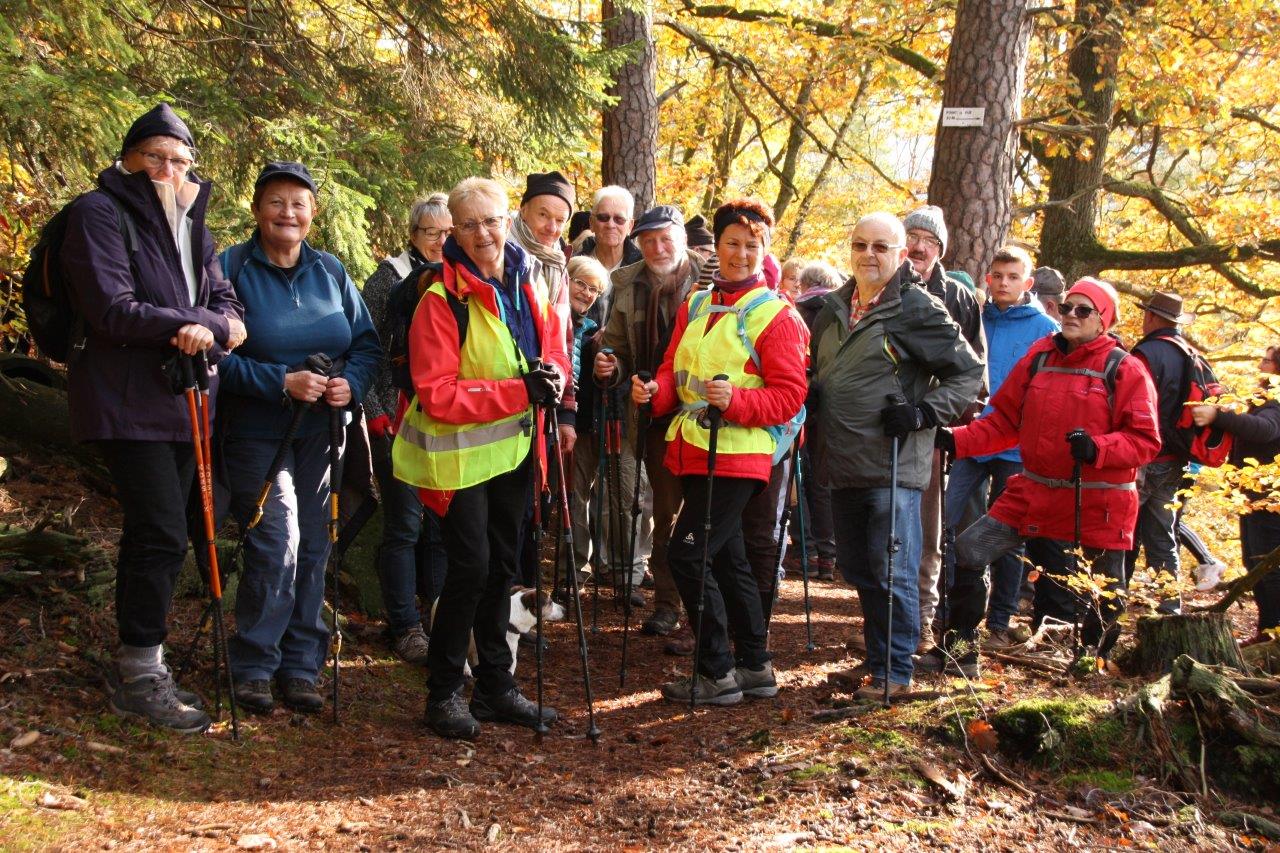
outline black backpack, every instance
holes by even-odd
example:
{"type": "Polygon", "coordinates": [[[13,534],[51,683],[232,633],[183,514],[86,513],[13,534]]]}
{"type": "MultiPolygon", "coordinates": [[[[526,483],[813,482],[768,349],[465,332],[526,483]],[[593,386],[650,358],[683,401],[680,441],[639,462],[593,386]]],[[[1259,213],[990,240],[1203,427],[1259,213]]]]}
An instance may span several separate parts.
{"type": "Polygon", "coordinates": [[[1181,336],[1167,336],[1159,339],[1177,347],[1185,358],[1184,377],[1181,392],[1182,407],[1176,425],[1178,441],[1184,446],[1173,450],[1182,450],[1190,461],[1209,467],[1220,467],[1229,457],[1233,444],[1233,435],[1211,425],[1203,427],[1195,426],[1192,416],[1192,407],[1224,393],[1225,389],[1215,376],[1207,360],[1181,336]]]}
{"type": "MultiPolygon", "coordinates": [[[[89,193],[84,193],[60,209],[43,227],[22,278],[22,304],[29,330],[39,349],[55,362],[67,363],[74,353],[84,346],[84,319],[76,309],[62,267],[60,258],[71,208],[89,193]]],[[[103,192],[116,210],[118,227],[124,239],[127,253],[131,257],[138,249],[136,226],[132,217],[114,195],[103,192]]]]}
{"type": "MultiPolygon", "coordinates": [[[[411,376],[409,346],[409,331],[418,303],[442,268],[441,264],[429,262],[425,265],[417,267],[406,277],[390,289],[386,306],[389,335],[384,344],[388,359],[393,385],[411,399],[416,392],[411,376]]],[[[446,301],[452,312],[458,327],[460,348],[465,342],[469,319],[467,305],[446,290],[446,301]]]]}

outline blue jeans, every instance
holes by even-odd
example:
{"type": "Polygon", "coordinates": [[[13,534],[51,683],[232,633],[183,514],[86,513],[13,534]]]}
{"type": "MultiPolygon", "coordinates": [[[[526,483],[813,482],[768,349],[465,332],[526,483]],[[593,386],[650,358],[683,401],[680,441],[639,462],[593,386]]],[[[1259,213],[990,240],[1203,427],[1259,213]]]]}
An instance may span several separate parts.
{"type": "MultiPolygon", "coordinates": [[[[990,477],[990,499],[993,504],[1004,490],[1009,478],[1022,471],[1022,463],[996,458],[983,461],[972,459],[960,459],[953,464],[947,490],[947,523],[959,535],[962,530],[960,526],[967,509],[971,495],[979,490],[982,483],[990,477]]],[[[1020,545],[991,562],[991,586],[987,614],[987,626],[990,631],[1007,630],[1013,615],[1017,612],[1019,594],[1025,573],[1023,549],[1020,545]]]]}
{"type": "Polygon", "coordinates": [[[886,648],[890,601],[888,597],[890,488],[860,488],[831,489],[831,503],[838,565],[845,580],[858,590],[864,617],[864,634],[867,650],[866,665],[873,674],[883,674],[887,653],[889,658],[889,682],[909,685],[913,672],[913,654],[920,638],[918,576],[922,544],[920,513],[922,490],[901,487],[896,488],[895,534],[900,546],[893,558],[892,591],[892,645],[886,648]]]}
{"type": "MultiPolygon", "coordinates": [[[[328,434],[296,439],[288,446],[284,466],[274,479],[260,523],[247,534],[244,550],[244,570],[238,586],[235,605],[236,634],[229,642],[231,672],[236,681],[299,677],[314,682],[325,660],[330,631],[322,616],[325,587],[325,570],[330,548],[326,525],[329,482],[328,434]]],[[[279,445],[277,440],[228,437],[223,444],[224,466],[229,473],[230,510],[238,521],[250,518],[262,484],[279,445]]]]}
{"type": "Polygon", "coordinates": [[[416,601],[420,585],[424,601],[431,602],[442,587],[447,564],[439,518],[420,503],[417,488],[394,478],[390,462],[390,440],[382,437],[372,439],[371,443],[382,500],[383,530],[376,561],[387,625],[392,635],[398,637],[423,621],[416,601]],[[420,536],[424,539],[421,550],[425,552],[425,584],[418,584],[420,536]]]}

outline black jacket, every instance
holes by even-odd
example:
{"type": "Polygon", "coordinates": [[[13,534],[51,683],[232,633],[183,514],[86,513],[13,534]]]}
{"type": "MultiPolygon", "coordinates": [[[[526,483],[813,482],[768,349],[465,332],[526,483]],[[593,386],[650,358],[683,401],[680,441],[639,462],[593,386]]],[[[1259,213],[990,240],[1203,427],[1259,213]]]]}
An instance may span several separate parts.
{"type": "Polygon", "coordinates": [[[989,382],[986,372],[986,343],[982,320],[982,310],[975,297],[964,285],[946,275],[943,265],[939,260],[935,265],[925,285],[928,292],[944,304],[951,317],[959,326],[964,337],[984,367],[981,387],[976,400],[951,423],[955,425],[966,423],[982,411],[990,394],[989,382]]]}
{"type": "Polygon", "coordinates": [[[1178,346],[1166,339],[1182,337],[1176,328],[1160,328],[1142,338],[1132,349],[1132,353],[1142,359],[1148,369],[1157,393],[1157,407],[1162,447],[1160,453],[1161,457],[1170,456],[1182,461],[1188,460],[1189,448],[1188,440],[1175,427],[1180,417],[1187,392],[1187,356],[1178,346]]]}

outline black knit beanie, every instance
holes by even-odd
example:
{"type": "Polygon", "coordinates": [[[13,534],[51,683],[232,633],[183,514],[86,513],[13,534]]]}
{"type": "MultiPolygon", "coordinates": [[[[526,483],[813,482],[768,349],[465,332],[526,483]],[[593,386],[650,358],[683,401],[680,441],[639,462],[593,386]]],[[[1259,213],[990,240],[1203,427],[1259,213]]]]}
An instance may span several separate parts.
{"type": "Polygon", "coordinates": [[[576,208],[576,195],[573,185],[558,171],[553,171],[546,173],[532,173],[527,176],[526,189],[521,199],[521,205],[533,198],[540,195],[552,195],[560,198],[567,203],[570,213],[576,208]]]}
{"type": "Polygon", "coordinates": [[[132,124],[123,141],[121,151],[121,157],[145,139],[155,136],[166,136],[174,138],[194,149],[194,142],[189,128],[167,103],[162,102],[140,117],[132,124]]]}

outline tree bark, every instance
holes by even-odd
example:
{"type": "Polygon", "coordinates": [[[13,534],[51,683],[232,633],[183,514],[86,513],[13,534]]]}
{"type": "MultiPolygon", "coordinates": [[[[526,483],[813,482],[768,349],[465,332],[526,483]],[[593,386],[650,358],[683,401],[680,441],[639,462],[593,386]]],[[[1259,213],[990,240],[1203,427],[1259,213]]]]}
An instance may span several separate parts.
{"type": "Polygon", "coordinates": [[[804,79],[800,87],[794,109],[795,115],[792,119],[784,151],[783,163],[779,171],[779,188],[773,208],[774,223],[780,223],[788,207],[798,193],[794,182],[799,159],[805,140],[804,126],[811,104],[815,79],[811,76],[804,79]]]}
{"type": "Polygon", "coordinates": [[[655,85],[656,73],[656,48],[652,33],[652,3],[646,2],[640,10],[633,8],[618,9],[612,0],[602,0],[602,16],[605,22],[605,39],[607,47],[616,48],[635,43],[640,45],[639,56],[622,67],[608,93],[617,98],[617,103],[603,114],[602,145],[602,176],[604,184],[615,184],[627,188],[635,198],[637,216],[653,204],[656,188],[656,159],[658,104],[655,85]]]}
{"type": "Polygon", "coordinates": [[[1096,236],[1098,195],[1102,184],[1116,89],[1115,77],[1118,57],[1123,44],[1123,34],[1111,16],[1117,12],[1115,0],[1078,0],[1074,19],[1080,33],[1070,52],[1068,67],[1078,93],[1074,121],[1064,125],[1069,130],[1056,138],[1056,148],[1044,157],[1048,170],[1049,206],[1045,211],[1039,258],[1041,263],[1059,269],[1069,281],[1114,265],[1096,258],[1103,250],[1096,236]]]}
{"type": "Polygon", "coordinates": [[[1013,217],[1013,181],[1018,144],[1017,126],[1025,82],[1025,68],[1031,28],[1027,12],[1028,0],[960,0],[946,70],[943,107],[985,107],[983,127],[944,127],[940,115],[928,195],[930,203],[943,208],[950,233],[945,263],[951,268],[964,269],[978,281],[1007,235],[1013,217]]]}

